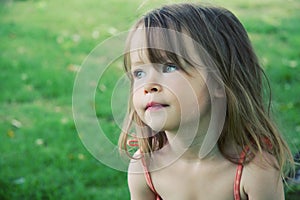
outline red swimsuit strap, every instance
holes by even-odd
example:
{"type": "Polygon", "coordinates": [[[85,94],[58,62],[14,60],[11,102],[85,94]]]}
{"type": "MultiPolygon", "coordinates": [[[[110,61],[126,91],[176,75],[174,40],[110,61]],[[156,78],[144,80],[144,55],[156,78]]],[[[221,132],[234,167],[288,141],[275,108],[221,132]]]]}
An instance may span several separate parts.
{"type": "Polygon", "coordinates": [[[242,174],[243,169],[244,165],[243,164],[245,160],[247,154],[249,150],[249,148],[247,145],[244,150],[242,152],[240,156],[239,163],[237,167],[236,172],[234,183],[234,200],[239,200],[241,199],[240,194],[240,186],[242,174]]]}
{"type": "Polygon", "coordinates": [[[144,157],[141,158],[143,167],[144,168],[145,176],[147,184],[150,188],[155,194],[156,196],[156,200],[162,200],[162,199],[155,189],[151,176],[150,172],[149,171],[145,160],[144,157]]]}
{"type": "MultiPolygon", "coordinates": [[[[144,173],[147,184],[156,196],[156,200],[162,200],[162,199],[159,195],[155,189],[155,187],[154,187],[150,172],[149,172],[144,156],[142,156],[141,161],[142,161],[142,165],[144,170],[144,173]]],[[[132,147],[136,147],[140,146],[138,144],[138,140],[136,139],[131,139],[133,140],[128,140],[127,145],[131,146],[132,147]]]]}

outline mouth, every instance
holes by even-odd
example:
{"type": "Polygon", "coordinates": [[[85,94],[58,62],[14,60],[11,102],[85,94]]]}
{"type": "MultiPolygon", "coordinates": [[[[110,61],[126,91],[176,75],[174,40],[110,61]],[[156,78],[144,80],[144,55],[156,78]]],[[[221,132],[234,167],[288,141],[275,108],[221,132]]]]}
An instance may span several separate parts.
{"type": "Polygon", "coordinates": [[[163,104],[155,102],[149,102],[146,106],[145,110],[158,110],[162,108],[170,106],[167,104],[163,104]]]}

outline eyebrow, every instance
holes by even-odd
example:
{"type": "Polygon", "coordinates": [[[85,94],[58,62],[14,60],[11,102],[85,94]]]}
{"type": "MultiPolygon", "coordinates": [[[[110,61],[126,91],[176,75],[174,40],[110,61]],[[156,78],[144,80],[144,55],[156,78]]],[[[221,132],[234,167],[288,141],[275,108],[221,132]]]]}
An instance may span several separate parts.
{"type": "Polygon", "coordinates": [[[147,64],[142,61],[138,61],[136,62],[131,62],[131,67],[137,67],[141,65],[143,65],[147,64]]]}
{"type": "Polygon", "coordinates": [[[136,61],[138,62],[131,62],[131,66],[136,66],[145,64],[145,63],[141,61],[136,61]]]}

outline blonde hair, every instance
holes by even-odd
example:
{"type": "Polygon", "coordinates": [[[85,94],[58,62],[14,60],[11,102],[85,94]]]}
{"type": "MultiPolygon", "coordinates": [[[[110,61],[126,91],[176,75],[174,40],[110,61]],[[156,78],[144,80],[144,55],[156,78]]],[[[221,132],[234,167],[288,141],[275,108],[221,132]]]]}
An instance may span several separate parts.
{"type": "MultiPolygon", "coordinates": [[[[162,42],[157,34],[152,33],[150,28],[154,27],[170,29],[187,34],[203,47],[204,49],[212,59],[221,75],[215,78],[224,85],[227,101],[227,107],[225,123],[222,133],[217,144],[223,156],[232,162],[238,163],[238,155],[234,156],[225,151],[225,147],[226,141],[232,140],[237,150],[248,146],[251,153],[247,157],[245,162],[248,163],[259,153],[266,151],[275,157],[277,161],[279,170],[282,172],[289,167],[293,165],[293,159],[289,148],[271,119],[270,112],[271,92],[268,93],[268,105],[265,106],[264,101],[263,78],[265,78],[268,91],[270,91],[269,82],[260,64],[254,51],[245,29],[238,19],[229,11],[223,8],[211,7],[193,4],[173,4],[151,11],[140,19],[133,28],[133,31],[141,26],[146,28],[146,37],[148,44],[157,41],[162,42]]],[[[137,131],[142,135],[150,135],[153,130],[140,119],[133,107],[131,97],[129,101],[128,115],[124,125],[124,129],[120,136],[119,143],[120,148],[127,150],[127,142],[130,137],[130,128],[133,122],[136,123],[137,131]]],[[[142,152],[151,152],[161,149],[167,142],[166,134],[162,131],[149,137],[143,138],[138,138],[139,147],[142,152]]],[[[179,56],[169,52],[164,52],[151,48],[147,48],[147,55],[150,61],[157,63],[165,56],[186,71],[181,62],[179,56]]],[[[128,52],[124,58],[125,70],[130,72],[130,58],[128,52]]],[[[170,45],[179,41],[164,41],[170,45]]],[[[128,36],[128,47],[130,43],[131,35],[128,36]]],[[[182,43],[182,48],[190,48],[182,43]]]]}

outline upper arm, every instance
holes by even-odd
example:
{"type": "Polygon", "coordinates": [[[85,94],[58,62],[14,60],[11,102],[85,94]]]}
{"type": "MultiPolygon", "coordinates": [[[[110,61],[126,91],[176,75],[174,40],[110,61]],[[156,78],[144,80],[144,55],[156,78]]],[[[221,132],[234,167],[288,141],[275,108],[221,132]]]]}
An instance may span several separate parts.
{"type": "Polygon", "coordinates": [[[249,200],[284,200],[284,193],[283,184],[280,171],[275,167],[277,164],[275,158],[268,154],[263,153],[263,155],[255,157],[254,161],[247,165],[245,167],[243,174],[242,183],[244,191],[248,197],[249,200]],[[263,161],[261,156],[263,156],[268,161],[263,161]]]}
{"type": "Polygon", "coordinates": [[[143,167],[141,161],[142,160],[131,160],[128,170],[128,183],[131,199],[132,200],[155,200],[155,196],[154,194],[147,184],[143,171],[143,167]]]}

